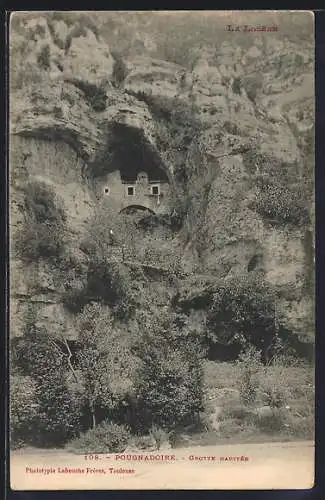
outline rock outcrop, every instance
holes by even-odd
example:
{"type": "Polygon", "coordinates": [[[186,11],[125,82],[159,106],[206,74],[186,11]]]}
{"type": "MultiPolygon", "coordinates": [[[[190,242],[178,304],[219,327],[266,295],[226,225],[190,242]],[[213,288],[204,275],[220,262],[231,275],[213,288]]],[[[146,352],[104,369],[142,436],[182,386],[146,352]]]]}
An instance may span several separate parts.
{"type": "MultiPolygon", "coordinates": [[[[68,215],[68,239],[71,249],[77,248],[98,205],[93,183],[94,172],[99,165],[110,170],[108,157],[117,142],[126,141],[132,136],[150,158],[164,170],[176,192],[181,188],[173,174],[173,166],[166,163],[157,144],[154,118],[149,107],[137,94],[191,102],[198,108],[203,127],[198,139],[205,164],[205,172],[198,165],[188,172],[188,193],[194,199],[196,193],[204,193],[204,203],[193,209],[193,217],[189,227],[191,234],[186,245],[175,237],[188,273],[198,269],[194,241],[199,230],[205,246],[200,255],[200,272],[220,277],[228,273],[243,273],[256,254],[262,255],[264,278],[276,286],[299,288],[301,298],[305,265],[305,230],[284,225],[280,227],[268,224],[251,206],[256,196],[257,164],[248,170],[244,155],[253,150],[256,155],[270,158],[299,176],[302,157],[297,134],[310,131],[312,116],[312,87],[307,65],[305,72],[291,89],[284,89],[281,75],[274,77],[276,62],[288,50],[280,48],[257,70],[265,74],[264,88],[255,103],[248,96],[244,85],[238,92],[232,84],[239,72],[258,64],[255,51],[237,51],[238,67],[235,72],[227,70],[227,47],[222,47],[216,67],[207,59],[198,60],[192,72],[179,65],[145,56],[126,59],[127,76],[120,86],[113,85],[114,60],[107,45],[93,29],[79,22],[69,25],[63,20],[50,20],[41,13],[38,17],[17,19],[11,38],[12,76],[11,115],[11,237],[18,231],[24,216],[20,208],[22,187],[27,181],[38,180],[47,184],[63,199],[68,215]],[[98,110],[86,92],[100,90],[105,105],[98,110]],[[301,108],[307,102],[308,108],[299,119],[293,109],[298,100],[301,108]]],[[[61,303],[62,284],[55,283],[56,270],[41,263],[37,266],[24,266],[12,255],[11,279],[13,332],[20,334],[24,307],[29,303],[37,304],[40,321],[63,333],[74,331],[73,320],[61,303]]]]}

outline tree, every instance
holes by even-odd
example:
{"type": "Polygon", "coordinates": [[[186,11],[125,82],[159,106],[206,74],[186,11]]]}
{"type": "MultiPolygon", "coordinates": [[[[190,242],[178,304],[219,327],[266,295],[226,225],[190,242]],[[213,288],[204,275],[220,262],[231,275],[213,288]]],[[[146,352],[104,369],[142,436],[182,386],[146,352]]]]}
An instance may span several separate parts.
{"type": "MultiPolygon", "coordinates": [[[[69,365],[68,353],[60,347],[58,338],[49,334],[46,330],[37,328],[31,316],[26,323],[24,334],[16,343],[14,351],[13,361],[20,369],[25,380],[31,377],[34,397],[30,399],[31,407],[31,413],[23,427],[26,431],[26,438],[35,444],[48,445],[59,445],[77,433],[79,428],[80,408],[79,402],[74,399],[68,385],[67,374],[70,370],[69,365]],[[34,407],[37,408],[37,415],[32,414],[34,407]]],[[[17,392],[12,394],[15,401],[13,407],[15,416],[15,408],[20,400],[17,392]]]]}
{"type": "Polygon", "coordinates": [[[141,363],[137,372],[136,392],[143,410],[141,417],[148,429],[153,425],[169,430],[175,429],[180,425],[197,421],[198,412],[202,409],[202,352],[196,332],[191,331],[184,317],[180,316],[171,317],[167,314],[157,318],[143,317],[143,324],[144,333],[138,348],[138,353],[141,363]]]}
{"type": "Polygon", "coordinates": [[[258,274],[253,272],[246,275],[233,277],[225,281],[220,282],[218,288],[213,297],[213,303],[208,313],[208,335],[212,343],[230,344],[235,343],[243,345],[250,343],[265,353],[267,349],[271,344],[276,332],[275,303],[276,296],[273,288],[264,281],[258,274]]]}
{"type": "Polygon", "coordinates": [[[35,382],[32,377],[17,375],[19,374],[12,374],[10,378],[10,422],[11,446],[18,447],[30,441],[32,436],[40,409],[39,404],[36,398],[35,389],[35,382]]]}
{"type": "Polygon", "coordinates": [[[112,316],[108,308],[105,309],[97,303],[92,303],[85,307],[78,319],[79,329],[79,338],[81,347],[77,355],[77,364],[80,375],[80,381],[91,416],[91,424],[94,429],[98,422],[97,416],[99,409],[107,418],[132,389],[132,375],[136,361],[130,350],[129,339],[114,325],[112,316]]]}

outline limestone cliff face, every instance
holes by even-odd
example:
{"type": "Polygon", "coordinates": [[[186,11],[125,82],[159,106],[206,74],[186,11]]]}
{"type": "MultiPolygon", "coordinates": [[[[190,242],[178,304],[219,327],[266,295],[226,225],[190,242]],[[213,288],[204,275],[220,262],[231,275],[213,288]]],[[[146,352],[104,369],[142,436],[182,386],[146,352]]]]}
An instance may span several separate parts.
{"type": "MultiPolygon", "coordinates": [[[[201,164],[188,165],[187,186],[191,209],[186,222],[189,236],[187,242],[182,241],[182,232],[170,243],[180,250],[186,272],[199,271],[219,277],[228,274],[245,273],[253,257],[259,254],[266,280],[277,286],[299,289],[296,308],[303,317],[307,308],[300,307],[306,262],[305,234],[302,229],[268,224],[252,207],[257,194],[258,164],[248,169],[245,160],[247,153],[253,150],[256,156],[266,156],[300,175],[301,153],[296,129],[304,133],[311,125],[300,121],[294,132],[289,124],[294,120],[292,107],[285,105],[295,99],[282,92],[276,97],[277,105],[283,97],[283,107],[261,105],[263,100],[253,103],[244,89],[234,93],[233,76],[221,58],[219,67],[212,67],[205,56],[198,60],[192,71],[186,71],[179,65],[148,57],[136,57],[126,60],[127,76],[122,86],[112,86],[113,59],[108,46],[89,26],[68,24],[62,20],[52,21],[41,15],[20,20],[12,37],[11,147],[11,234],[12,238],[23,222],[21,190],[27,181],[38,180],[47,184],[63,199],[68,215],[68,240],[71,252],[79,252],[81,261],[87,259],[78,249],[91,219],[100,202],[96,185],[98,168],[110,170],[109,158],[117,144],[125,143],[126,148],[140,145],[148,164],[163,170],[175,193],[182,188],[174,175],[174,165],[162,155],[156,141],[155,120],[144,100],[136,97],[139,91],[148,96],[156,95],[191,102],[197,106],[203,127],[199,137],[201,164]],[[105,106],[96,110],[87,97],[88,85],[96,85],[104,95],[105,106]],[[195,243],[198,235],[205,242],[199,254],[195,243]],[[39,59],[45,45],[49,47],[45,62],[39,59]],[[20,49],[26,43],[26,51],[20,49]]],[[[25,266],[12,255],[11,279],[13,331],[19,335],[24,308],[31,302],[37,303],[39,321],[64,334],[74,331],[73,317],[65,310],[61,302],[64,280],[58,279],[58,272],[44,261],[25,266]]],[[[255,54],[239,54],[242,65],[254,64],[255,54]]],[[[302,99],[311,99],[306,93],[310,86],[306,84],[302,99]]],[[[300,85],[291,91],[298,99],[300,85]]]]}

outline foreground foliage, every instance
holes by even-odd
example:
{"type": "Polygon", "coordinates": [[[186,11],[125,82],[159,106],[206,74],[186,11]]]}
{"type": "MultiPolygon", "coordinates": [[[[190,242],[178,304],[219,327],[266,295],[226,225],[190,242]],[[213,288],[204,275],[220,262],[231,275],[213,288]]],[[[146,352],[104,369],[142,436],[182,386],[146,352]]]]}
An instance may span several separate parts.
{"type": "Polygon", "coordinates": [[[70,442],[67,448],[71,451],[89,453],[124,452],[131,438],[131,435],[129,431],[125,426],[116,424],[109,421],[104,421],[94,428],[89,430],[70,442]]]}

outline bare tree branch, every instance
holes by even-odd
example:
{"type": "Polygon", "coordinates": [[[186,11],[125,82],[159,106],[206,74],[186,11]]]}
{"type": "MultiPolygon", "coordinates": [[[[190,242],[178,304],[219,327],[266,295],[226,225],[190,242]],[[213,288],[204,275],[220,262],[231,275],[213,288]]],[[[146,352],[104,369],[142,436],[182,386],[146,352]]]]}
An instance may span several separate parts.
{"type": "Polygon", "coordinates": [[[67,341],[64,337],[63,340],[63,341],[67,349],[68,353],[68,364],[73,374],[75,381],[78,382],[78,378],[74,369],[71,362],[72,353],[67,341]]]}

